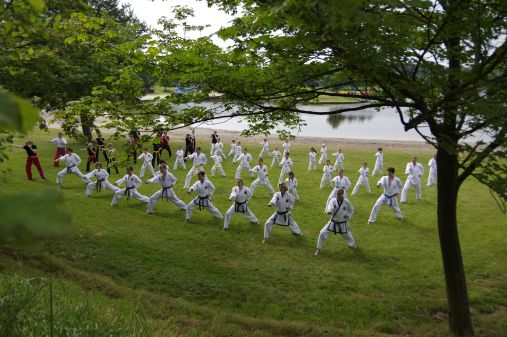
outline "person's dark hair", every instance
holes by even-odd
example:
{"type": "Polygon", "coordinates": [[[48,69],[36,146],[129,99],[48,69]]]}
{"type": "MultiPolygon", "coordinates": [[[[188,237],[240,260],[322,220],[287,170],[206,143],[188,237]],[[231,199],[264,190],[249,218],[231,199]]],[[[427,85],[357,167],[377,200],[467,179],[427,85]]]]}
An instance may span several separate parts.
{"type": "Polygon", "coordinates": [[[387,170],[388,172],[392,172],[394,175],[395,172],[395,168],[391,167],[390,166],[387,170]]]}
{"type": "Polygon", "coordinates": [[[126,172],[134,171],[134,168],[133,167],[129,165],[130,166],[127,166],[126,170],[128,171],[126,172]]]}
{"type": "Polygon", "coordinates": [[[200,150],[201,152],[201,147],[197,147],[196,150],[200,150]]]}
{"type": "Polygon", "coordinates": [[[201,171],[199,173],[198,171],[198,176],[203,176],[204,177],[205,176],[205,172],[201,171]]]}

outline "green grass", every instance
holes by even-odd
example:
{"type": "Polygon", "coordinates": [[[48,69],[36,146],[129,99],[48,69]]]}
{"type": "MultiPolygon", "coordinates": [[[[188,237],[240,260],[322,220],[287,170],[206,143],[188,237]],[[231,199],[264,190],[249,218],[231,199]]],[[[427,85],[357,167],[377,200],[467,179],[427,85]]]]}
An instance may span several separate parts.
{"type": "MultiPolygon", "coordinates": [[[[88,292],[111,298],[110,306],[119,310],[133,302],[141,308],[151,328],[160,336],[382,336],[386,335],[447,336],[446,297],[436,223],[436,194],[434,188],[423,188],[423,202],[415,202],[414,190],[410,192],[408,204],[401,205],[406,219],[400,223],[386,206],[382,209],[375,225],[366,224],[371,207],[380,194],[379,189],[369,196],[364,189],[350,199],[356,210],[350,226],[360,249],[351,251],[341,237],[330,236],[320,256],[313,256],[318,233],[327,220],[322,209],[331,189],[318,190],[322,171],[307,173],[307,148],[293,146],[294,171],[300,182],[299,192],[302,202],[297,204],[293,213],[304,234],[302,238],[292,236],[287,228],[275,227],[268,244],[262,246],[263,224],[273,211],[265,206],[271,196],[260,186],[250,205],[262,225],[253,225],[237,214],[233,219],[228,232],[222,232],[222,223],[207,212],[194,211],[191,223],[184,223],[184,213],[171,203],[158,201],[154,215],[147,216],[144,203],[122,199],[118,207],[110,207],[112,194],[106,190],[90,198],[84,197],[84,185],[76,176],[65,176],[62,190],[66,199],[61,207],[73,215],[75,233],[54,243],[58,275],[88,292]]],[[[460,236],[477,336],[503,336],[507,335],[507,300],[507,236],[506,217],[498,209],[487,189],[471,179],[463,186],[459,201],[460,236]]],[[[2,193],[10,194],[53,187],[56,170],[50,164],[54,148],[43,140],[51,138],[55,132],[48,133],[36,132],[31,136],[40,149],[40,158],[49,181],[27,182],[24,171],[25,152],[17,149],[0,169],[12,169],[2,187],[2,193]]],[[[227,199],[232,187],[235,168],[229,158],[223,166],[228,176],[211,178],[218,190],[212,201],[224,213],[231,204],[227,199]]],[[[375,149],[344,147],[347,174],[355,185],[360,162],[367,160],[372,167],[375,149]]],[[[407,150],[388,150],[385,155],[386,166],[395,166],[400,174],[413,152],[407,150]]],[[[36,262],[45,251],[41,248],[34,253],[17,247],[21,267],[41,269],[36,262]]],[[[182,201],[189,202],[193,198],[182,191],[185,172],[180,169],[174,172],[179,181],[175,190],[182,201]]],[[[158,189],[155,185],[143,185],[139,191],[149,196],[158,189]]],[[[259,151],[258,145],[245,139],[242,143],[250,145],[255,159],[259,151]]],[[[425,164],[432,154],[429,150],[416,153],[425,164]]],[[[271,184],[276,185],[279,169],[270,169],[271,184]]],[[[4,267],[3,273],[14,274],[14,267],[4,267]]],[[[118,180],[121,175],[112,174],[111,181],[118,180]]],[[[209,144],[201,144],[209,154],[209,144]]]]}

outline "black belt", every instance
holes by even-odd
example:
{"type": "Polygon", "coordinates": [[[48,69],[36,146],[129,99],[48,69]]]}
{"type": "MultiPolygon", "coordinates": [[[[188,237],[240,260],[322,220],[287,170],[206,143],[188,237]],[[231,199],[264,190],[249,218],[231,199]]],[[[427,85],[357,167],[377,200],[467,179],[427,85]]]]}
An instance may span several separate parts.
{"type": "Polygon", "coordinates": [[[327,230],[333,232],[334,232],[335,236],[337,234],[346,234],[348,231],[347,221],[343,221],[339,222],[340,221],[335,221],[331,219],[327,227],[327,230]],[[345,224],[343,227],[341,226],[344,224],[345,224]],[[337,227],[338,225],[338,229],[337,231],[337,227]],[[332,228],[329,227],[333,226],[332,227],[332,228]]]}
{"type": "Polygon", "coordinates": [[[276,213],[273,217],[272,219],[274,224],[276,225],[285,226],[289,226],[287,219],[288,215],[290,218],[290,214],[288,209],[287,211],[282,212],[276,211],[276,213]],[[283,215],[284,220],[284,224],[280,224],[276,222],[277,217],[283,215]]]}
{"type": "Polygon", "coordinates": [[[161,198],[163,199],[166,198],[166,200],[169,200],[168,193],[167,191],[173,187],[171,186],[167,187],[162,187],[162,194],[161,198]]]}
{"type": "Polygon", "coordinates": [[[72,166],[67,166],[67,168],[66,169],[68,174],[71,174],[72,172],[72,170],[71,169],[77,165],[70,165],[72,166]]]}
{"type": "Polygon", "coordinates": [[[247,201],[242,202],[242,203],[235,201],[235,212],[244,213],[245,213],[249,210],[248,209],[247,201]]]}
{"type": "Polygon", "coordinates": [[[130,200],[131,194],[131,190],[135,189],[135,186],[131,186],[133,187],[126,187],[125,190],[125,195],[127,200],[130,200]]]}
{"type": "Polygon", "coordinates": [[[105,181],[105,179],[97,179],[96,186],[96,190],[98,194],[101,191],[102,185],[101,183],[105,181]]]}
{"type": "Polygon", "coordinates": [[[390,196],[384,193],[384,196],[388,199],[390,207],[391,206],[393,205],[393,201],[391,200],[397,195],[392,194],[394,195],[390,195],[390,196]]]}
{"type": "Polygon", "coordinates": [[[193,200],[194,204],[198,205],[200,210],[202,211],[204,208],[209,206],[209,202],[210,200],[209,196],[201,197],[199,196],[193,200]]]}

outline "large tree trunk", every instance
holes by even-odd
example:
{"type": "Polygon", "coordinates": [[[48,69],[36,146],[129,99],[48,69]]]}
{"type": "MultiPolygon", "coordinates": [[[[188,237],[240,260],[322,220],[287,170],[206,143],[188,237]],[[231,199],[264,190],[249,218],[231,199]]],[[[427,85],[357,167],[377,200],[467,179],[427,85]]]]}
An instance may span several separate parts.
{"type": "Polygon", "coordinates": [[[92,131],[91,126],[92,126],[88,117],[86,114],[80,114],[81,125],[83,134],[88,140],[88,142],[91,142],[93,139],[92,131]]]}
{"type": "Polygon", "coordinates": [[[438,172],[438,225],[440,242],[446,283],[449,314],[449,327],[452,333],[458,336],[473,336],[474,332],[470,312],[468,295],[465,275],[459,241],[456,212],[457,208],[458,184],[458,159],[456,154],[450,154],[444,148],[439,148],[437,152],[438,172]]]}

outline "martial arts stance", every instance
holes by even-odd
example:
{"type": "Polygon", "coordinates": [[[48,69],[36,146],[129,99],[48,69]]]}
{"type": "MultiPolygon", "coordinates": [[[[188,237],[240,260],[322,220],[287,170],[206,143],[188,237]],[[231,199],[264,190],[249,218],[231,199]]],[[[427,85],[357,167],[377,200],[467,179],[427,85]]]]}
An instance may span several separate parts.
{"type": "Polygon", "coordinates": [[[402,203],[406,202],[407,198],[407,193],[410,187],[414,186],[416,193],[416,200],[422,200],[422,176],[424,172],[424,168],[422,164],[417,162],[417,157],[413,156],[411,162],[407,163],[405,174],[407,175],[407,179],[403,188],[401,195],[400,202],[402,203]]]}
{"type": "Polygon", "coordinates": [[[251,169],[250,172],[253,173],[257,173],[258,177],[258,178],[253,181],[250,187],[250,191],[252,196],[253,196],[256,186],[260,184],[264,186],[268,191],[269,193],[273,194],[274,190],[270,183],[268,176],[268,170],[266,166],[265,166],[262,158],[258,160],[258,165],[251,169]]]}
{"type": "Polygon", "coordinates": [[[109,143],[107,146],[106,152],[107,160],[107,170],[109,174],[110,172],[111,167],[114,167],[116,173],[119,174],[118,165],[117,167],[116,158],[116,150],[113,146],[113,144],[109,143]]]}
{"type": "Polygon", "coordinates": [[[100,159],[100,155],[102,154],[106,162],[107,162],[107,157],[105,151],[105,140],[100,132],[101,131],[97,131],[96,146],[97,144],[96,151],[97,161],[101,160],[100,159]]]}
{"type": "Polygon", "coordinates": [[[361,185],[364,185],[369,193],[371,193],[371,190],[368,179],[369,174],[369,170],[366,162],[362,162],[362,167],[358,170],[359,176],[358,180],[352,192],[352,195],[356,195],[358,190],[361,185]]]}
{"type": "Polygon", "coordinates": [[[283,150],[283,156],[284,156],[288,153],[290,153],[290,146],[291,146],[289,141],[287,139],[282,146],[283,150]]]}
{"type": "Polygon", "coordinates": [[[74,174],[81,178],[81,179],[87,183],[90,183],[89,179],[82,174],[78,168],[81,162],[81,158],[76,154],[75,154],[71,148],[66,148],[66,154],[54,161],[66,161],[66,168],[61,171],[57,174],[56,181],[60,187],[62,183],[62,177],[67,174],[74,174]]]}
{"type": "Polygon", "coordinates": [[[427,181],[427,186],[432,186],[432,185],[437,183],[437,166],[436,155],[434,155],[430,160],[428,163],[429,169],[429,173],[427,181]]]}
{"type": "Polygon", "coordinates": [[[388,175],[383,177],[379,180],[377,184],[377,188],[381,186],[383,187],[383,193],[376,202],[373,207],[368,221],[369,224],[372,224],[376,221],[377,215],[382,205],[387,204],[392,208],[395,214],[396,218],[401,220],[403,217],[401,210],[399,206],[397,197],[400,192],[402,188],[402,183],[399,178],[394,176],[395,169],[391,167],[387,169],[388,175]]]}
{"type": "Polygon", "coordinates": [[[145,147],[140,155],[137,159],[139,160],[143,160],[143,163],[141,168],[139,177],[142,178],[144,177],[144,173],[147,168],[151,173],[153,177],[154,175],[155,177],[155,172],[153,167],[152,164],[153,155],[152,154],[148,152],[148,148],[145,147]]]}
{"type": "Polygon", "coordinates": [[[230,221],[235,213],[242,213],[251,223],[256,224],[258,223],[256,216],[252,213],[247,203],[250,199],[252,195],[248,187],[244,186],[244,181],[240,178],[241,179],[237,179],[237,186],[233,187],[230,195],[229,200],[234,202],[228,210],[225,215],[224,222],[224,230],[228,230],[230,221]]]}
{"type": "Polygon", "coordinates": [[[239,140],[236,144],[235,148],[235,152],[233,158],[233,163],[235,163],[238,159],[240,155],[241,157],[242,151],[241,143],[239,140]]]}
{"type": "Polygon", "coordinates": [[[198,180],[189,188],[188,192],[189,194],[196,190],[198,196],[192,200],[187,206],[186,213],[186,221],[190,220],[193,209],[198,206],[201,211],[205,208],[211,213],[218,219],[222,219],[223,217],[219,210],[212,204],[210,197],[214,194],[215,190],[214,186],[210,180],[205,179],[205,172],[198,172],[198,180]]]}
{"type": "Polygon", "coordinates": [[[218,141],[215,146],[215,154],[219,151],[223,159],[226,159],[226,156],[224,152],[224,146],[223,142],[222,142],[220,137],[219,136],[218,141]]]}
{"type": "Polygon", "coordinates": [[[284,154],[284,157],[281,162],[280,164],[281,168],[282,166],[278,183],[282,183],[285,177],[285,175],[289,175],[287,174],[292,171],[293,162],[291,158],[290,157],[290,153],[288,152],[284,154]]]}
{"type": "Polygon", "coordinates": [[[215,176],[216,171],[223,176],[225,176],[226,175],[223,169],[222,164],[223,159],[222,155],[221,150],[216,150],[215,153],[211,158],[213,160],[214,164],[212,167],[211,172],[211,176],[215,176]]]}
{"type": "Polygon", "coordinates": [[[173,168],[173,170],[177,170],[179,164],[185,171],[186,169],[186,167],[184,159],[184,152],[182,148],[182,145],[180,145],[179,144],[178,149],[176,152],[176,157],[175,162],[173,168]]]}
{"type": "Polygon", "coordinates": [[[271,152],[270,154],[268,142],[266,138],[264,138],[263,142],[259,144],[263,147],[262,148],[261,151],[259,155],[259,158],[263,158],[263,155],[266,154],[270,157],[271,157],[271,152]]]}
{"type": "Polygon", "coordinates": [[[299,197],[297,190],[298,182],[297,178],[294,177],[294,173],[293,172],[289,172],[288,174],[288,178],[285,181],[286,184],[288,188],[288,192],[292,194],[296,203],[298,201],[300,200],[299,197]]]}
{"type": "Polygon", "coordinates": [[[287,186],[283,183],[279,183],[279,192],[275,192],[271,200],[268,204],[268,207],[276,206],[276,209],[272,216],[269,218],[265,224],[264,231],[264,239],[262,243],[266,242],[270,235],[273,227],[273,225],[288,226],[294,235],[303,235],[297,223],[292,218],[291,210],[294,206],[294,197],[288,191],[287,186]]]}
{"type": "Polygon", "coordinates": [[[331,199],[335,197],[338,189],[342,188],[344,191],[344,195],[346,198],[346,191],[352,186],[351,182],[348,177],[344,176],[344,172],[342,168],[341,170],[340,168],[338,176],[335,176],[332,180],[333,186],[335,187],[334,189],[329,196],[327,200],[328,203],[330,199],[331,199]]]}
{"type": "Polygon", "coordinates": [[[141,179],[133,173],[134,170],[132,166],[128,166],[126,170],[127,170],[127,174],[122,178],[115,182],[116,187],[122,185],[120,184],[125,184],[125,188],[119,190],[114,193],[111,205],[114,206],[118,204],[119,199],[126,195],[127,201],[132,197],[144,203],[149,203],[149,199],[147,196],[140,194],[137,190],[142,183],[141,179]]]}
{"type": "Polygon", "coordinates": [[[42,167],[38,158],[36,145],[30,140],[26,140],[25,144],[24,146],[14,145],[16,147],[25,149],[27,156],[25,168],[27,177],[31,182],[32,178],[32,173],[31,168],[32,164],[35,165],[39,173],[40,176],[44,181],[45,179],[44,173],[42,167]]]}
{"type": "Polygon", "coordinates": [[[48,141],[56,145],[56,148],[54,160],[54,167],[59,167],[59,162],[57,159],[61,157],[65,156],[66,152],[67,142],[68,141],[64,138],[62,133],[58,133],[57,138],[55,138],[51,140],[48,141]]]}
{"type": "Polygon", "coordinates": [[[277,167],[278,166],[280,166],[280,160],[281,154],[277,147],[275,147],[273,152],[271,154],[272,159],[271,168],[273,168],[276,162],[277,167]]]}
{"type": "Polygon", "coordinates": [[[113,185],[108,181],[109,173],[103,169],[101,162],[95,162],[95,169],[86,175],[86,179],[90,179],[95,176],[96,181],[88,183],[85,193],[86,196],[90,197],[94,188],[98,194],[104,187],[114,193],[120,189],[113,185]]]}
{"type": "Polygon", "coordinates": [[[308,171],[317,170],[317,163],[316,159],[317,155],[315,148],[312,147],[308,155],[309,162],[308,165],[308,171]]]}
{"type": "Polygon", "coordinates": [[[333,168],[336,172],[337,169],[344,169],[344,154],[343,154],[341,149],[338,149],[338,152],[331,154],[336,157],[336,159],[333,168]]]}
{"type": "Polygon", "coordinates": [[[327,151],[328,151],[325,144],[322,144],[322,146],[320,150],[321,154],[318,164],[320,165],[324,163],[327,163],[327,151]]]}
{"type": "Polygon", "coordinates": [[[86,149],[88,157],[87,158],[86,168],[86,172],[90,172],[90,167],[92,163],[95,164],[98,160],[98,159],[95,147],[94,149],[94,145],[91,141],[88,145],[87,149],[86,149]]]}
{"type": "Polygon", "coordinates": [[[194,153],[185,158],[187,160],[192,158],[193,162],[192,166],[188,172],[186,176],[185,183],[183,189],[187,189],[190,187],[190,183],[193,176],[194,175],[199,173],[200,172],[204,172],[204,165],[206,164],[207,160],[205,154],[201,152],[201,148],[197,146],[194,153]]]}
{"type": "Polygon", "coordinates": [[[333,188],[334,186],[331,177],[331,175],[334,170],[329,160],[327,160],[326,163],[323,168],[323,175],[320,184],[320,189],[324,188],[324,187],[328,182],[333,188]]]}
{"type": "Polygon", "coordinates": [[[211,143],[210,152],[210,156],[214,155],[216,149],[216,145],[218,142],[218,137],[216,129],[211,135],[211,143]]]}
{"type": "Polygon", "coordinates": [[[230,150],[228,154],[228,156],[234,155],[236,152],[236,141],[233,139],[230,146],[230,150]]]}
{"type": "Polygon", "coordinates": [[[246,170],[249,174],[251,178],[253,175],[251,171],[250,173],[250,164],[249,164],[252,159],[252,157],[248,152],[247,148],[244,148],[242,153],[237,159],[233,161],[233,163],[240,162],[236,170],[235,177],[235,179],[239,179],[243,170],[246,170]]]}
{"type": "Polygon", "coordinates": [[[163,199],[170,200],[182,210],[186,210],[186,206],[184,202],[179,199],[176,195],[173,188],[177,180],[174,175],[169,172],[166,164],[160,164],[159,169],[159,174],[152,178],[145,181],[147,184],[158,183],[161,185],[161,189],[153,194],[149,199],[147,207],[147,213],[152,215],[154,206],[159,199],[163,199]]]}
{"type": "Polygon", "coordinates": [[[351,232],[350,232],[348,223],[354,212],[354,208],[348,199],[344,197],[344,190],[339,188],[336,194],[327,204],[326,209],[326,214],[330,216],[330,220],[322,229],[319,235],[316,249],[315,256],[319,254],[323,247],[325,241],[330,233],[339,234],[346,240],[349,247],[353,249],[356,248],[356,244],[351,232]]]}
{"type": "Polygon", "coordinates": [[[382,176],[383,172],[383,160],[384,162],[383,149],[380,147],[379,147],[377,152],[375,155],[376,159],[373,171],[372,172],[372,176],[375,176],[377,172],[381,174],[382,176]]]}

